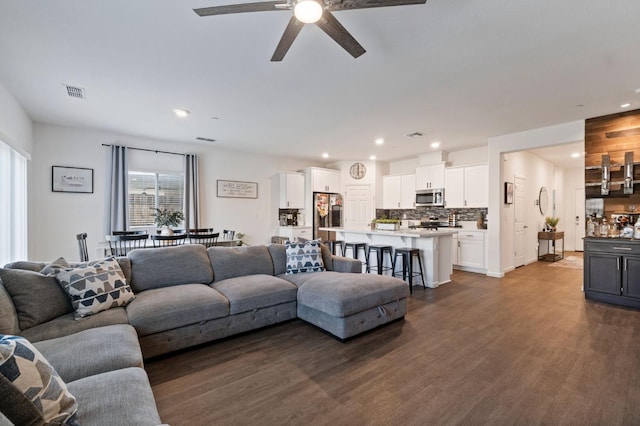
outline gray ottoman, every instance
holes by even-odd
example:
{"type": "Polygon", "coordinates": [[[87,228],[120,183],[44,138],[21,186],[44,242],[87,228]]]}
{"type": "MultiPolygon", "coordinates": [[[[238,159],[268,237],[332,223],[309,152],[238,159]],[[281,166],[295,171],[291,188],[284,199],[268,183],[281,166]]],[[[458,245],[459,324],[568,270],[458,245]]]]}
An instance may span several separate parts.
{"type": "Polygon", "coordinates": [[[349,274],[333,272],[323,272],[309,279],[299,288],[297,298],[298,304],[297,309],[298,317],[327,331],[341,339],[346,339],[384,324],[404,317],[407,310],[407,298],[409,291],[407,284],[402,280],[386,276],[367,274],[349,274]]]}

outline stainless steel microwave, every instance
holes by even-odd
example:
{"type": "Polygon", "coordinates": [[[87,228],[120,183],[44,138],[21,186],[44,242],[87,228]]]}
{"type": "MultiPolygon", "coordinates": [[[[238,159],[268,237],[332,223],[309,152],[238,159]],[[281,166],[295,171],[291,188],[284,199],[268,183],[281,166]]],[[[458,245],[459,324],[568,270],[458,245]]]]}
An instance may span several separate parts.
{"type": "Polygon", "coordinates": [[[444,188],[437,188],[435,189],[430,189],[420,190],[416,191],[415,205],[427,207],[444,206],[444,188]]]}

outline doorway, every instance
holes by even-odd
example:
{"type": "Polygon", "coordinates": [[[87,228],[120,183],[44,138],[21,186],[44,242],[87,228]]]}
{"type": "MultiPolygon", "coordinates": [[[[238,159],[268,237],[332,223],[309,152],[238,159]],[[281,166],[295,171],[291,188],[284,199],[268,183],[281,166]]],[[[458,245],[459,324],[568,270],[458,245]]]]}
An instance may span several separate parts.
{"type": "Polygon", "coordinates": [[[514,176],[514,260],[514,267],[524,266],[525,262],[525,249],[526,231],[527,227],[525,217],[525,200],[526,178],[519,176],[514,176]]]}
{"type": "Polygon", "coordinates": [[[345,211],[346,213],[344,227],[354,229],[365,229],[369,227],[372,219],[375,215],[372,208],[372,199],[370,193],[370,185],[346,185],[345,211]]]}
{"type": "Polygon", "coordinates": [[[583,239],[585,236],[585,188],[575,188],[574,209],[574,251],[584,251],[584,243],[583,239]]]}

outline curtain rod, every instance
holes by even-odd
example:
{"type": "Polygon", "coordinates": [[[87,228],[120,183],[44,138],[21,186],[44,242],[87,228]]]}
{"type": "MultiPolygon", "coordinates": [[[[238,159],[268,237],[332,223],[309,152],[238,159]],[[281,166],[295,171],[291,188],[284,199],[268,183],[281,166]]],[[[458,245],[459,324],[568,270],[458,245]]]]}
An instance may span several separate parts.
{"type": "MultiPolygon", "coordinates": [[[[131,147],[127,147],[128,149],[144,151],[150,152],[167,154],[184,156],[187,154],[171,152],[159,150],[148,149],[131,147]]],[[[108,144],[102,144],[102,146],[109,147],[113,146],[114,145],[108,144]]]]}

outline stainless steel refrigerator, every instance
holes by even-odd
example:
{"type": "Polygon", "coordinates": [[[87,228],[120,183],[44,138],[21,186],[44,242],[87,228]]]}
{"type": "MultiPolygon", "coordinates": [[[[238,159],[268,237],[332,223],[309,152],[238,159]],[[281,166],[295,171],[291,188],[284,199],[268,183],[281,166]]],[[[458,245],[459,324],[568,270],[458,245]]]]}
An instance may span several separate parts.
{"type": "Polygon", "coordinates": [[[335,232],[327,231],[320,231],[319,228],[324,227],[332,227],[334,228],[343,226],[343,199],[341,194],[333,193],[323,193],[313,192],[314,207],[313,220],[313,239],[321,238],[323,241],[328,240],[335,240],[335,232]]]}

